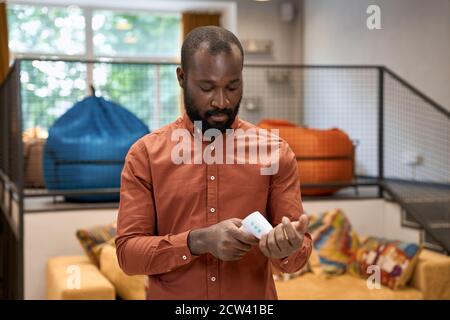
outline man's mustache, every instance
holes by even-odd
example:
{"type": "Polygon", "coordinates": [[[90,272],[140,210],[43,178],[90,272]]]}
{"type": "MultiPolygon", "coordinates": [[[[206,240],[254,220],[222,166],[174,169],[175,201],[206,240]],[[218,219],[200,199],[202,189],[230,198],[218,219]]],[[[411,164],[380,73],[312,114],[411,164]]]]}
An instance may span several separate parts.
{"type": "Polygon", "coordinates": [[[220,110],[216,109],[214,110],[210,110],[205,113],[205,116],[209,117],[211,116],[224,114],[228,116],[230,116],[232,115],[232,111],[228,109],[226,109],[220,110]]]}

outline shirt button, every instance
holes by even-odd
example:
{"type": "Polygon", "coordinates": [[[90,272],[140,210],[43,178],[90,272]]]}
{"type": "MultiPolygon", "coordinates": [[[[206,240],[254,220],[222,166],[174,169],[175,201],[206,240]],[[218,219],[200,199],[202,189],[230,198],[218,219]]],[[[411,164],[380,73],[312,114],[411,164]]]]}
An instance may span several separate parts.
{"type": "Polygon", "coordinates": [[[213,182],[215,180],[215,176],[211,176],[210,178],[213,182]]]}
{"type": "Polygon", "coordinates": [[[209,148],[213,151],[215,148],[216,147],[212,146],[209,148]]]}
{"type": "Polygon", "coordinates": [[[210,208],[210,212],[213,213],[215,212],[215,208],[210,208]]]}
{"type": "Polygon", "coordinates": [[[211,277],[211,281],[214,282],[216,281],[216,279],[213,275],[213,277],[211,277]]]}
{"type": "Polygon", "coordinates": [[[185,255],[183,255],[182,258],[183,260],[187,260],[187,256],[185,255]]]}

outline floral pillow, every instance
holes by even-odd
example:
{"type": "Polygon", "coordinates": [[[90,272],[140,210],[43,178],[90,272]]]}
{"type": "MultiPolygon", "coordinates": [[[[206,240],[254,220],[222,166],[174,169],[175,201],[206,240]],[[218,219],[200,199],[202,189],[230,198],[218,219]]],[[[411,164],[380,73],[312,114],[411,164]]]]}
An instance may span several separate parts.
{"type": "Polygon", "coordinates": [[[389,240],[381,238],[369,237],[364,242],[357,251],[350,262],[348,268],[348,272],[353,275],[367,278],[372,275],[378,270],[380,277],[380,283],[392,289],[396,289],[402,286],[405,286],[411,277],[416,263],[422,247],[414,243],[408,243],[395,240],[389,240]]]}

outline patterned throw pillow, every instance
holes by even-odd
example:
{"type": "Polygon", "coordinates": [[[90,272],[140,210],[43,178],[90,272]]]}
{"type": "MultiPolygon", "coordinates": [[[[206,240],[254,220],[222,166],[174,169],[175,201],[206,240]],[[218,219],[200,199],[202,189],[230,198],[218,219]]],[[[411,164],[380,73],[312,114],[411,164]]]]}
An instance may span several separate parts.
{"type": "Polygon", "coordinates": [[[392,289],[396,289],[402,286],[405,286],[411,277],[416,263],[422,247],[418,244],[401,242],[396,240],[390,240],[373,237],[368,237],[363,243],[352,258],[349,264],[348,273],[365,278],[372,276],[376,270],[373,266],[379,268],[381,284],[382,284],[392,289]]]}
{"type": "Polygon", "coordinates": [[[114,239],[117,233],[117,223],[113,223],[103,226],[98,226],[91,228],[87,229],[83,229],[77,230],[76,235],[83,249],[92,262],[99,267],[99,257],[102,246],[102,244],[114,242],[114,239]]]}
{"type": "Polygon", "coordinates": [[[328,275],[336,275],[345,273],[348,264],[355,253],[359,245],[358,236],[352,229],[352,227],[348,219],[340,209],[336,209],[331,211],[325,212],[317,216],[311,216],[309,229],[312,236],[314,248],[318,255],[322,272],[328,275]]]}

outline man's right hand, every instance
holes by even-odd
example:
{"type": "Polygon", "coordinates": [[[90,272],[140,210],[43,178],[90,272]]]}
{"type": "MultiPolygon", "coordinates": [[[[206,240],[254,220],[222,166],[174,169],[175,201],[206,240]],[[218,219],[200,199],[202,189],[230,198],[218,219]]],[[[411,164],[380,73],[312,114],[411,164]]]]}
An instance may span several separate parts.
{"type": "Polygon", "coordinates": [[[206,253],[210,253],[217,258],[224,261],[233,261],[241,259],[251,248],[254,245],[259,244],[259,239],[247,232],[238,228],[241,226],[241,219],[233,218],[218,223],[209,227],[200,229],[193,230],[189,233],[188,244],[192,254],[199,255],[206,253]]]}

